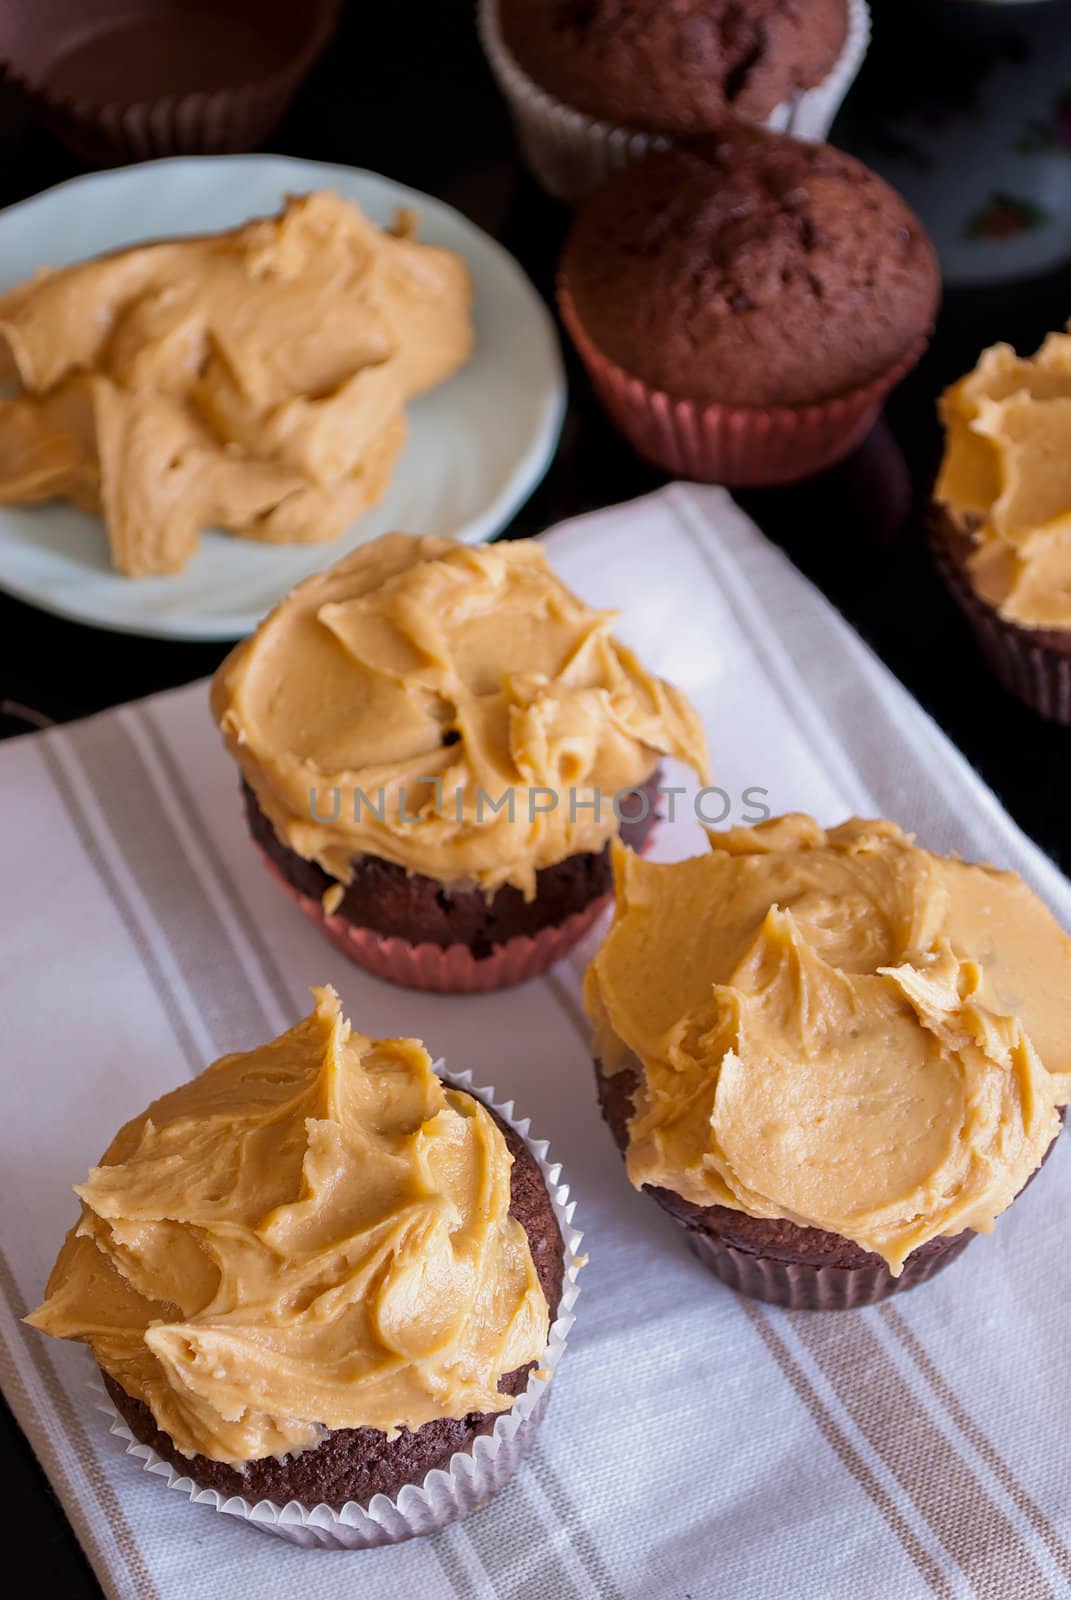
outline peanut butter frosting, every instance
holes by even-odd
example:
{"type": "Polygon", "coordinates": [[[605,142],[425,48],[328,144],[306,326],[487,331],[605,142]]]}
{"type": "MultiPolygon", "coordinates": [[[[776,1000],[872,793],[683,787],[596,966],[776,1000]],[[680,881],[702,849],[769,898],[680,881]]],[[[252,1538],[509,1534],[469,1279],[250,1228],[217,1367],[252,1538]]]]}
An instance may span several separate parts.
{"type": "Polygon", "coordinates": [[[637,1074],[626,1163],[632,1184],[668,1188],[698,1206],[719,1205],[837,1233],[882,1256],[895,1276],[912,1250],[935,1235],[988,1230],[1037,1168],[1059,1127],[1058,1107],[1071,1097],[1071,941],[1017,875],[931,854],[891,822],[853,820],[825,832],[810,816],[791,815],[753,827],[710,834],[710,853],[671,865],[654,864],[615,849],[616,909],[613,928],[588,971],[585,992],[597,1056],[608,1074],[628,1069],[637,1074]]]}
{"type": "Polygon", "coordinates": [[[537,871],[575,853],[600,851],[618,828],[614,797],[651,777],[661,755],[678,756],[705,778],[708,762],[701,723],[681,692],[650,674],[611,633],[617,614],[585,606],[552,572],[540,547],[528,541],[472,548],[446,540],[395,533],[375,540],[298,586],[224,662],[213,683],[212,706],[228,747],[281,841],[341,883],[349,882],[355,856],[374,855],[451,885],[482,886],[489,894],[508,882],[532,897],[537,871]]]}
{"type": "Polygon", "coordinates": [[[442,1085],[417,1039],[373,1040],[351,1031],[332,989],[324,988],[310,1017],[265,1047],[225,1057],[124,1126],[77,1193],[83,1205],[50,1277],[45,1302],[27,1321],[50,1335],[87,1342],[101,1367],[129,1394],[144,1402],[180,1451],[235,1465],[313,1448],[330,1428],[371,1427],[390,1435],[440,1418],[509,1410],[513,1399],[497,1390],[500,1378],[540,1358],[548,1340],[548,1312],[523,1227],[509,1213],[512,1157],[490,1113],[471,1096],[442,1085]]]}
{"type": "Polygon", "coordinates": [[[416,243],[408,213],[386,232],[337,195],[325,190],[289,200],[280,214],[216,234],[148,243],[66,268],[44,270],[0,298],[0,385],[15,385],[15,398],[0,401],[0,503],[30,503],[62,496],[105,518],[113,566],[129,576],[179,571],[197,549],[199,529],[216,525],[242,537],[277,543],[328,541],[383,494],[405,436],[404,401],[450,376],[471,350],[470,283],[462,260],[445,250],[416,243]]]}
{"type": "Polygon", "coordinates": [[[1030,629],[1071,630],[1071,333],[1051,333],[1033,357],[1021,359],[1007,343],[986,349],[974,370],[945,392],[939,406],[946,433],[945,453],[934,494],[954,520],[973,535],[974,547],[968,559],[968,573],[977,592],[1009,621],[1030,629]]]}

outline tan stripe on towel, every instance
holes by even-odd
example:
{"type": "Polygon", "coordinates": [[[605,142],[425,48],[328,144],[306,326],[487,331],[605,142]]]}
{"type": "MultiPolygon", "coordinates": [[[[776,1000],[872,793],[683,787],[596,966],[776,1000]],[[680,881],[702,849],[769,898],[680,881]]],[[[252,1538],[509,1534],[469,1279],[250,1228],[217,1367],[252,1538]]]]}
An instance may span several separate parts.
{"type": "Polygon", "coordinates": [[[548,1459],[538,1437],[527,1460],[529,1468],[554,1514],[563,1527],[583,1568],[601,1600],[620,1600],[621,1593],[604,1561],[590,1532],[580,1518],[575,1502],[548,1459]]]}
{"type": "Polygon", "coordinates": [[[920,1513],[968,1579],[980,1600],[1053,1600],[1052,1588],[1025,1542],[921,1404],[876,1336],[857,1312],[832,1315],[790,1312],[792,1328],[831,1384],[857,1427],[917,1507],[920,1513]]]}
{"type": "MultiPolygon", "coordinates": [[[[144,733],[167,778],[171,790],[212,872],[226,891],[228,902],[241,926],[243,936],[257,963],[283,1016],[289,1018],[294,1014],[295,1001],[294,994],[239,889],[237,881],[227,862],[219,845],[198,808],[186,777],[148,702],[130,707],[130,714],[144,733]]],[[[235,807],[241,806],[240,789],[236,782],[234,796],[235,807]]],[[[307,999],[307,990],[301,989],[301,1003],[307,999]]]]}
{"type": "Polygon", "coordinates": [[[945,1408],[960,1431],[993,1473],[1014,1504],[1042,1539],[1071,1589],[1071,1555],[1055,1526],[1024,1488],[998,1451],[974,1420],[895,1305],[886,1303],[878,1313],[903,1346],[939,1401],[945,1408]]]}
{"type": "MultiPolygon", "coordinates": [[[[67,1437],[108,1525],[140,1600],[156,1600],[156,1589],[113,1488],[107,1480],[70,1399],[57,1376],[45,1347],[44,1336],[23,1324],[27,1306],[6,1257],[0,1251],[0,1290],[17,1322],[31,1360],[46,1393],[66,1431],[67,1437]]],[[[89,1527],[79,1514],[78,1495],[59,1457],[42,1431],[28,1429],[36,1451],[48,1464],[50,1473],[56,1481],[66,1480],[69,1491],[65,1508],[87,1553],[96,1553],[98,1570],[106,1570],[107,1562],[89,1527]]],[[[27,1396],[27,1414],[31,1406],[27,1396]]]]}
{"type": "MultiPolygon", "coordinates": [[[[169,989],[176,1007],[193,1006],[218,1052],[249,1048],[278,1030],[266,1023],[260,999],[228,939],[223,923],[186,854],[140,753],[120,717],[114,715],[79,725],[62,735],[68,749],[73,750],[104,817],[107,831],[168,946],[181,978],[184,995],[169,989]]],[[[146,931],[151,946],[152,928],[146,931]]]]}
{"type": "MultiPolygon", "coordinates": [[[[955,1592],[944,1572],[923,1545],[886,1490],[840,1428],[803,1371],[775,1329],[772,1320],[751,1301],[740,1296],[741,1307],[797,1396],[803,1403],[822,1436],[842,1464],[872,1501],[936,1596],[943,1600],[955,1600],[955,1592]]],[[[834,1323],[841,1321],[837,1315],[827,1319],[834,1323]]]]}
{"type": "Polygon", "coordinates": [[[460,1527],[492,1584],[496,1600],[535,1600],[539,1597],[552,1597],[557,1600],[580,1594],[572,1576],[547,1532],[525,1483],[523,1474],[518,1474],[474,1517],[466,1520],[460,1527]]]}
{"type": "Polygon", "coordinates": [[[176,1004],[166,983],[161,965],[129,898],[102,850],[80,805],[75,784],[71,780],[59,752],[63,735],[58,732],[41,736],[39,747],[55,792],[63,805],[73,832],[111,903],[156,994],[185,1060],[192,1068],[198,1056],[197,1046],[180,1007],[176,1004]]]}

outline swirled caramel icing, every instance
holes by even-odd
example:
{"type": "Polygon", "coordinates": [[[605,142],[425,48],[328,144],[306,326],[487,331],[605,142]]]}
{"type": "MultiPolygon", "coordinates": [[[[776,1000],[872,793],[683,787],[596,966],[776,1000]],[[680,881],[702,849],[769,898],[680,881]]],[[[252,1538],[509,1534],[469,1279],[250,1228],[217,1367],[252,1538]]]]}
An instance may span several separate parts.
{"type": "Polygon", "coordinates": [[[1006,619],[1028,629],[1071,630],[1071,333],[1050,334],[1033,357],[1021,358],[1005,343],[984,351],[974,370],[946,391],[939,406],[946,433],[944,456],[934,497],[974,541],[966,564],[974,588],[1006,619]]]}
{"type": "Polygon", "coordinates": [[[680,691],[649,673],[611,631],[617,614],[588,607],[555,576],[538,544],[519,542],[472,548],[447,540],[392,534],[371,542],[296,588],[223,663],[213,684],[212,706],[228,747],[282,842],[345,884],[356,856],[371,854],[450,884],[479,885],[490,893],[507,882],[532,895],[537,871],[575,853],[601,850],[618,828],[614,797],[649,778],[662,755],[677,756],[705,776],[708,758],[700,721],[680,691]]]}
{"type": "Polygon", "coordinates": [[[709,854],[670,865],[655,865],[618,849],[615,924],[588,971],[585,990],[598,1056],[608,1074],[629,1068],[638,1078],[626,1161],[633,1184],[669,1188],[699,1206],[718,1205],[832,1231],[882,1255],[895,1275],[910,1252],[929,1238],[970,1228],[986,1232],[1038,1167],[1059,1126],[1058,1107],[1071,1096],[1071,942],[1036,896],[1014,874],[931,855],[889,821],[851,821],[826,832],[809,817],[794,814],[756,827],[711,834],[709,854]]]}
{"type": "Polygon", "coordinates": [[[148,243],[68,267],[40,272],[0,298],[0,384],[9,379],[17,393],[0,403],[0,502],[24,504],[62,496],[105,517],[113,566],[130,576],[178,571],[196,550],[200,528],[217,525],[245,538],[279,543],[328,541],[384,492],[405,433],[403,402],[450,375],[469,355],[472,339],[468,270],[455,254],[414,241],[412,217],[400,215],[394,231],[381,230],[341,196],[325,191],[289,199],[281,213],[217,234],[148,243]]]}
{"type": "Polygon", "coordinates": [[[511,1157],[491,1114],[471,1096],[443,1085],[417,1039],[373,1040],[352,1032],[331,989],[322,989],[311,1016],[267,1046],[223,1058],[126,1125],[80,1186],[81,1214],[53,1269],[43,1305],[27,1320],[50,1335],[87,1342],[100,1365],[127,1393],[144,1402],[179,1450],[235,1465],[312,1448],[334,1427],[415,1428],[433,1419],[507,1410],[513,1400],[498,1391],[498,1379],[538,1359],[547,1345],[549,1315],[524,1230],[509,1213],[511,1157]]]}

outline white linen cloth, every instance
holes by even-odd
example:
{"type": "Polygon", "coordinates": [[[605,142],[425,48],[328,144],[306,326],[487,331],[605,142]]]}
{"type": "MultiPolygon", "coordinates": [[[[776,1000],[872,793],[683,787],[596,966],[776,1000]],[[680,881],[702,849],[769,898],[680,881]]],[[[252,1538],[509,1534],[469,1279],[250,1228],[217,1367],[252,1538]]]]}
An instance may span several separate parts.
{"type": "MultiPolygon", "coordinates": [[[[212,727],[204,683],[2,746],[0,991],[6,1050],[0,1100],[0,1341],[3,1389],[53,1482],[108,1595],[157,1600],[211,1600],[223,1596],[437,1600],[466,1596],[532,1600],[780,1600],[780,1596],[886,1600],[927,1595],[1023,1600],[1071,1593],[1071,1388],[1067,1381],[1071,1164],[1066,1136],[1038,1180],[997,1225],[933,1282],[880,1308],[838,1314],[786,1313],[737,1298],[695,1260],[672,1221],[630,1187],[597,1107],[578,988],[583,950],[545,979],[489,996],[441,997],[395,990],[346,963],[277,887],[246,837],[234,768],[212,727]],[[535,1455],[501,1497],[433,1540],[356,1554],[298,1550],[166,1488],[123,1452],[92,1405],[87,1352],[24,1328],[76,1206],[70,1191],[128,1115],[223,1052],[260,1043],[305,1013],[310,983],[335,983],[356,1026],[373,1034],[419,1034],[449,1064],[511,1096],[564,1165],[590,1255],[574,1327],[535,1455]]],[[[732,795],[736,821],[744,788],[765,788],[772,812],[804,808],[831,824],[851,813],[891,815],[932,847],[1018,869],[1071,927],[1071,887],[1008,818],[958,753],[842,620],[720,490],[676,485],[645,500],[580,518],[546,537],[556,570],[590,602],[621,609],[620,635],[696,701],[708,727],[717,783],[732,795]]],[[[682,802],[654,849],[664,859],[697,852],[703,842],[691,808],[682,802]]]]}

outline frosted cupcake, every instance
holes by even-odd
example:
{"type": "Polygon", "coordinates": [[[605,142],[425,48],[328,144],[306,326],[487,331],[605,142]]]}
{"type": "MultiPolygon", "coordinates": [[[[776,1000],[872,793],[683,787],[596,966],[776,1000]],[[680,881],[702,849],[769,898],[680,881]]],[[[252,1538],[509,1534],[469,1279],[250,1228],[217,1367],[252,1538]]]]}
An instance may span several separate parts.
{"type": "Polygon", "coordinates": [[[500,1109],[439,1080],[419,1040],[373,1040],[352,1032],[331,989],[322,989],[312,1015],[269,1045],[223,1058],[126,1125],[77,1191],[83,1207],[49,1279],[45,1302],[28,1320],[44,1332],[89,1344],[122,1421],[149,1465],[170,1464],[172,1483],[245,1515],[302,1543],[362,1547],[433,1530],[475,1508],[505,1482],[531,1441],[571,1315],[576,1264],[563,1189],[548,1190],[545,1146],[531,1145],[500,1109]]]}
{"type": "Polygon", "coordinates": [[[974,370],[946,391],[939,405],[945,432],[945,453],[936,485],[932,543],[938,567],[969,621],[988,664],[1003,685],[1041,715],[1065,724],[1071,723],[1071,433],[1071,333],[1050,334],[1034,356],[1020,359],[1009,345],[998,344],[983,352],[974,370]]]}
{"type": "Polygon", "coordinates": [[[276,875],[311,918],[357,963],[409,987],[482,991],[542,972],[577,942],[603,910],[612,889],[608,845],[613,836],[642,849],[655,820],[659,764],[663,756],[679,757],[705,779],[708,760],[700,721],[680,691],[649,673],[611,633],[616,616],[584,605],[552,572],[539,545],[525,542],[472,549],[446,540],[391,534],[368,544],[300,586],[224,662],[213,683],[212,706],[227,745],[242,769],[250,830],[276,875]]]}
{"type": "Polygon", "coordinates": [[[825,833],[810,817],[796,815],[711,836],[708,855],[666,866],[616,853],[617,901],[613,928],[589,969],[586,986],[603,1111],[625,1155],[629,1177],[677,1219],[703,1261],[734,1289],[782,1305],[822,1309],[866,1304],[925,1281],[994,1224],[1046,1158],[1071,1090],[1071,941],[1017,875],[927,853],[889,821],[850,821],[825,833]]]}

